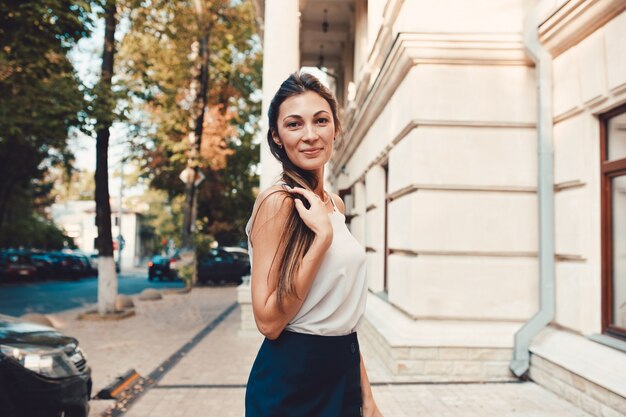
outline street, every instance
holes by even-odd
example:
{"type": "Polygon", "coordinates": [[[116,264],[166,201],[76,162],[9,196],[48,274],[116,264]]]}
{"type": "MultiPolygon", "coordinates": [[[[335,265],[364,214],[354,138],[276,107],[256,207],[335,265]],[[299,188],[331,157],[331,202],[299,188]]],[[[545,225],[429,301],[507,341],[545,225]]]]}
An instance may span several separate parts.
{"type": "MultiPolygon", "coordinates": [[[[0,313],[12,316],[20,316],[27,313],[53,313],[97,303],[97,277],[88,277],[75,281],[62,281],[30,282],[22,284],[13,283],[0,285],[0,313]]],[[[139,294],[144,288],[184,288],[184,283],[180,281],[172,282],[151,282],[147,280],[147,269],[138,269],[123,273],[118,276],[118,293],[128,295],[139,294]]]]}

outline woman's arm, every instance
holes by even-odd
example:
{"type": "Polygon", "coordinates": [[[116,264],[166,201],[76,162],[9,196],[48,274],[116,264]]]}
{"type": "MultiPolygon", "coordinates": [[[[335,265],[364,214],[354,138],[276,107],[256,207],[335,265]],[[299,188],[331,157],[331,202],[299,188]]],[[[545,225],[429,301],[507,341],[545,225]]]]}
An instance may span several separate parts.
{"type": "MultiPolygon", "coordinates": [[[[328,216],[321,203],[311,205],[308,215],[313,215],[319,224],[314,230],[315,236],[311,246],[304,256],[294,279],[296,295],[286,295],[283,299],[283,312],[278,309],[277,293],[280,257],[285,242],[281,242],[282,233],[288,218],[294,208],[294,201],[283,192],[279,191],[282,187],[273,187],[259,197],[261,202],[250,233],[254,256],[251,274],[251,283],[252,305],[256,324],[259,331],[269,339],[276,339],[299,310],[310,289],[328,248],[332,242],[332,226],[324,224],[324,220],[329,223],[328,216]]],[[[305,208],[300,204],[299,212],[305,208]]]]}
{"type": "Polygon", "coordinates": [[[363,417],[383,417],[379,410],[374,400],[370,384],[365,367],[363,360],[362,354],[360,354],[360,366],[361,384],[361,388],[363,407],[363,417]]]}

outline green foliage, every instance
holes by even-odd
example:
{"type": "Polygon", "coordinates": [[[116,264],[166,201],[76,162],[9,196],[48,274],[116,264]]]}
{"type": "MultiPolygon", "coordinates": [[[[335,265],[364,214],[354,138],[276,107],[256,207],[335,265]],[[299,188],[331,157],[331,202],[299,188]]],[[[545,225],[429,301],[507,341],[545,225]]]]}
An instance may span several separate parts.
{"type": "Polygon", "coordinates": [[[67,147],[68,132],[71,127],[81,127],[84,104],[82,87],[67,56],[69,49],[81,38],[89,34],[92,23],[89,16],[90,6],[88,2],[72,0],[43,0],[39,1],[3,1],[0,5],[0,156],[2,160],[0,167],[0,240],[17,244],[35,242],[38,237],[21,233],[47,233],[45,227],[36,222],[43,217],[44,197],[52,187],[43,180],[51,166],[71,164],[72,157],[67,147]],[[26,219],[33,219],[33,229],[22,223],[26,219]],[[22,227],[16,236],[15,228],[18,222],[22,227]],[[23,241],[16,240],[20,236],[23,241]]]}
{"type": "Polygon", "coordinates": [[[77,42],[91,32],[95,10],[102,14],[103,1],[57,0],[22,1],[10,0],[0,3],[0,191],[0,245],[45,245],[48,239],[56,245],[64,242],[60,232],[47,222],[45,208],[56,198],[90,198],[87,191],[94,186],[89,175],[73,171],[73,156],[68,146],[68,131],[79,129],[94,137],[97,130],[116,120],[124,120],[131,133],[134,156],[142,163],[143,176],[159,194],[146,197],[149,205],[147,226],[140,232],[158,249],[162,239],[180,239],[184,186],[178,177],[192,156],[206,177],[198,192],[198,245],[203,246],[216,239],[223,244],[234,244],[243,237],[243,226],[254,200],[252,189],[259,183],[253,169],[258,163],[258,146],[253,142],[260,114],[261,50],[255,26],[251,1],[201,0],[204,13],[198,17],[195,0],[119,0],[120,17],[128,31],[117,52],[112,89],[99,83],[91,89],[82,85],[66,54],[77,42]],[[200,35],[206,30],[209,35],[209,90],[200,155],[192,155],[188,139],[199,110],[196,94],[200,66],[198,48],[200,35]],[[53,182],[61,179],[67,185],[53,190],[53,182]]]}
{"type": "MultiPolygon", "coordinates": [[[[65,247],[74,247],[72,239],[68,237],[54,224],[38,213],[33,204],[37,197],[33,195],[33,190],[37,191],[39,187],[33,187],[29,193],[23,192],[18,192],[13,195],[12,199],[14,203],[8,208],[6,215],[6,223],[3,232],[0,236],[0,247],[9,248],[37,248],[47,250],[61,249],[65,247]]],[[[44,191],[39,190],[40,193],[45,194],[48,190],[44,191]]]]}
{"type": "MultiPolygon", "coordinates": [[[[253,188],[259,183],[253,168],[258,162],[258,145],[253,143],[261,110],[260,96],[262,56],[255,25],[251,1],[202,0],[204,14],[197,16],[194,1],[146,1],[129,3],[127,12],[131,25],[120,49],[117,72],[130,92],[128,107],[135,108],[133,121],[139,137],[145,138],[134,143],[138,159],[143,161],[144,174],[154,188],[166,191],[170,201],[184,194],[184,185],[178,177],[191,157],[206,177],[198,192],[198,233],[217,239],[222,244],[235,244],[243,238],[243,227],[254,201],[253,188]],[[198,45],[203,30],[208,30],[210,55],[209,70],[209,90],[200,155],[193,155],[188,139],[194,128],[194,121],[199,110],[195,102],[200,64],[198,45]]],[[[171,207],[180,216],[179,207],[171,207]]]]}

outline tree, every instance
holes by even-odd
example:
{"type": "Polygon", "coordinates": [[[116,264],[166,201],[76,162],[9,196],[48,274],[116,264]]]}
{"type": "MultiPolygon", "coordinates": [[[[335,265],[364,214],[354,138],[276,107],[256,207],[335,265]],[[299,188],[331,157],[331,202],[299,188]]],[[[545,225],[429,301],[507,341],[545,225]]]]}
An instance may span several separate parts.
{"type": "Polygon", "coordinates": [[[260,111],[261,52],[255,26],[252,6],[249,1],[201,0],[206,14],[208,56],[202,54],[202,20],[197,18],[195,2],[142,2],[134,5],[130,14],[131,25],[120,50],[121,73],[132,95],[137,116],[136,123],[146,141],[135,146],[144,163],[144,170],[153,187],[166,191],[170,201],[186,192],[178,176],[190,160],[207,177],[196,192],[198,202],[197,233],[217,235],[229,242],[240,241],[243,234],[243,224],[254,199],[252,189],[259,181],[253,169],[259,158],[253,140],[260,111]],[[202,72],[203,57],[208,60],[206,100],[201,100],[202,72]],[[199,147],[194,149],[188,141],[191,136],[199,147]],[[200,126],[202,130],[199,141],[197,130],[200,126]]]}
{"type": "Polygon", "coordinates": [[[108,152],[110,133],[110,128],[115,117],[114,111],[115,103],[112,93],[112,81],[115,51],[115,33],[117,22],[115,0],[105,0],[104,9],[105,24],[104,45],[100,80],[96,90],[96,99],[95,112],[97,120],[95,190],[96,212],[96,223],[98,231],[97,243],[98,257],[98,311],[100,315],[115,313],[115,299],[117,295],[117,279],[113,254],[113,246],[111,226],[111,210],[109,198],[108,175],[108,152]]]}
{"type": "Polygon", "coordinates": [[[91,9],[88,2],[65,0],[42,0],[37,2],[3,1],[0,5],[0,154],[2,162],[0,166],[0,245],[28,245],[41,241],[27,233],[39,233],[34,229],[15,226],[46,221],[45,207],[50,203],[48,196],[53,185],[48,180],[47,173],[53,166],[70,166],[73,158],[67,146],[68,133],[70,129],[83,127],[85,103],[81,84],[67,56],[70,49],[82,38],[90,33],[92,22],[90,15],[91,9]]]}

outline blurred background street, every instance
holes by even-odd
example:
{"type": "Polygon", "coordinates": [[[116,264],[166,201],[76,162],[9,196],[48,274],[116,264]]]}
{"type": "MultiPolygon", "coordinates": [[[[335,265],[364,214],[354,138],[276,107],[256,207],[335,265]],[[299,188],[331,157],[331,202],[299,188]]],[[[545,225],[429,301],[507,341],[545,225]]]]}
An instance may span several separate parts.
{"type": "MultiPolygon", "coordinates": [[[[0,284],[0,314],[19,316],[29,313],[41,313],[48,314],[93,305],[97,300],[97,276],[92,276],[73,280],[54,280],[46,282],[8,283],[0,284]]],[[[164,281],[160,282],[148,281],[148,277],[147,268],[135,269],[118,275],[118,293],[126,295],[137,295],[146,288],[160,289],[165,288],[184,288],[184,283],[180,281],[164,281]]]]}

